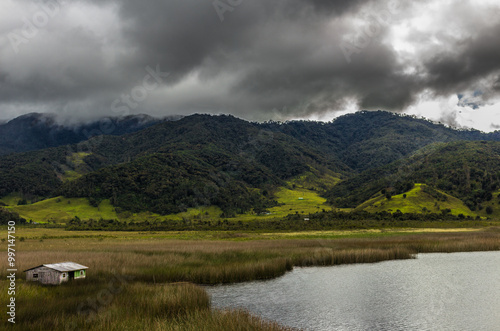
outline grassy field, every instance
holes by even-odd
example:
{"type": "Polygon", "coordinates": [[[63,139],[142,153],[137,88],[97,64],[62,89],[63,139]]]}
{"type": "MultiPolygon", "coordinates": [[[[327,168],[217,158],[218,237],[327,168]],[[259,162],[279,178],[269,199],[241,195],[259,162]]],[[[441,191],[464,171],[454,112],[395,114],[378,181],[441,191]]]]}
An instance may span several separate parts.
{"type": "Polygon", "coordinates": [[[370,212],[378,212],[382,211],[395,212],[399,210],[404,213],[422,213],[429,212],[438,213],[444,209],[450,209],[453,215],[457,215],[462,214],[466,216],[478,216],[473,212],[460,200],[443,192],[439,191],[442,194],[448,199],[445,201],[437,201],[430,195],[422,190],[423,186],[422,184],[415,184],[414,188],[404,194],[395,195],[389,200],[382,194],[367,201],[356,208],[356,210],[364,210],[370,212]]]}
{"type": "Polygon", "coordinates": [[[22,201],[22,197],[21,194],[10,194],[12,195],[5,196],[1,198],[0,197],[0,202],[5,205],[10,206],[16,206],[21,199],[22,201]]]}
{"type": "Polygon", "coordinates": [[[81,239],[92,238],[96,239],[107,238],[114,239],[118,241],[151,240],[163,240],[167,239],[184,240],[235,241],[245,241],[287,239],[291,240],[296,239],[350,239],[379,238],[383,237],[437,233],[481,232],[488,227],[472,228],[396,228],[374,229],[350,230],[313,231],[283,232],[249,232],[227,231],[128,231],[68,231],[63,228],[51,228],[23,227],[17,231],[18,239],[32,241],[38,241],[48,239],[81,239]]]}
{"type": "Polygon", "coordinates": [[[61,179],[65,181],[69,181],[77,179],[84,175],[84,174],[89,172],[84,161],[85,157],[91,154],[83,152],[78,152],[71,155],[67,157],[65,165],[62,165],[62,169],[64,173],[61,175],[61,179]]]}
{"type": "Polygon", "coordinates": [[[102,218],[107,219],[116,219],[117,215],[113,207],[108,200],[104,200],[97,208],[90,205],[88,199],[84,198],[71,198],[57,197],[38,202],[33,204],[7,207],[11,210],[17,213],[22,217],[29,221],[30,220],[41,223],[51,222],[60,223],[64,223],[77,216],[83,219],[90,219],[88,218],[98,219],[102,218]]]}
{"type": "MultiPolygon", "coordinates": [[[[499,228],[443,230],[433,229],[416,229],[280,233],[199,233],[98,232],[94,231],[72,232],[61,229],[34,229],[20,227],[18,231],[17,253],[18,281],[18,326],[27,330],[79,329],[94,330],[283,330],[277,325],[262,321],[243,312],[211,310],[205,290],[193,284],[218,284],[270,278],[281,276],[295,266],[330,265],[376,262],[395,259],[409,259],[422,252],[484,251],[500,249],[500,232],[499,228]],[[23,282],[23,270],[42,263],[73,261],[89,266],[86,280],[57,287],[44,287],[23,282]],[[109,285],[112,281],[116,284],[110,289],[109,285]]],[[[0,276],[4,280],[7,259],[4,240],[0,256],[2,266],[0,276]]],[[[7,281],[0,282],[0,298],[5,303],[7,281]]]]}
{"type": "MultiPolygon", "coordinates": [[[[204,219],[219,220],[222,212],[219,208],[215,206],[192,208],[185,212],[171,215],[160,215],[148,212],[138,213],[123,212],[118,214],[108,200],[104,200],[98,207],[91,206],[87,199],[82,199],[58,197],[49,199],[32,204],[18,206],[17,203],[20,198],[12,196],[2,200],[10,207],[6,207],[26,219],[41,223],[53,222],[58,223],[65,223],[77,215],[81,219],[117,219],[121,221],[140,221],[149,220],[154,221],[196,219],[204,219]]],[[[319,196],[317,192],[300,187],[288,188],[283,187],[276,194],[276,199],[280,205],[269,209],[269,213],[262,215],[257,215],[250,213],[236,216],[235,221],[251,221],[257,219],[262,220],[279,218],[296,213],[305,214],[317,212],[323,209],[331,210],[330,206],[326,205],[326,199],[319,196]]]]}

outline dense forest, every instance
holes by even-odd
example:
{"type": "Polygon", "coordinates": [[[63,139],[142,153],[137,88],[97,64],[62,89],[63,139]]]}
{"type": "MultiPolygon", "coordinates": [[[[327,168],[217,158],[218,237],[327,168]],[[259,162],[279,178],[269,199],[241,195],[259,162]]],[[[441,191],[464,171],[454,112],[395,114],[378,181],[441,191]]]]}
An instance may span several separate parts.
{"type": "Polygon", "coordinates": [[[337,207],[355,207],[382,190],[388,196],[408,191],[416,183],[423,183],[461,199],[472,210],[480,207],[482,202],[492,198],[492,193],[500,187],[499,146],[500,132],[487,134],[473,130],[457,130],[422,119],[379,111],[363,112],[346,115],[328,123],[309,121],[273,122],[257,123],[245,121],[231,116],[192,115],[173,121],[165,121],[148,126],[136,132],[132,124],[115,135],[101,135],[78,143],[34,151],[0,156],[0,197],[15,193],[30,201],[61,195],[68,197],[87,197],[93,206],[108,198],[116,208],[133,212],[152,211],[161,214],[177,213],[192,207],[211,205],[219,206],[227,217],[251,210],[262,211],[275,204],[274,191],[293,178],[312,171],[320,178],[328,175],[342,180],[339,184],[320,193],[337,207]]]}

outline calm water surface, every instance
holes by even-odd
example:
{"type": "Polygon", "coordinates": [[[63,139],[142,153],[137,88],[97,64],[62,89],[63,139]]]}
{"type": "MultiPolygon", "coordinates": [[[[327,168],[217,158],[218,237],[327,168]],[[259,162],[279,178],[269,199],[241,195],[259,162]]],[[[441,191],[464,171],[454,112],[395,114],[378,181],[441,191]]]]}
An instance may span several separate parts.
{"type": "Polygon", "coordinates": [[[328,267],[298,268],[277,279],[211,287],[207,288],[212,297],[213,306],[219,308],[243,308],[266,319],[277,321],[284,325],[306,330],[443,330],[500,331],[500,252],[477,252],[471,253],[436,254],[422,254],[413,260],[386,261],[381,263],[328,267]]]}

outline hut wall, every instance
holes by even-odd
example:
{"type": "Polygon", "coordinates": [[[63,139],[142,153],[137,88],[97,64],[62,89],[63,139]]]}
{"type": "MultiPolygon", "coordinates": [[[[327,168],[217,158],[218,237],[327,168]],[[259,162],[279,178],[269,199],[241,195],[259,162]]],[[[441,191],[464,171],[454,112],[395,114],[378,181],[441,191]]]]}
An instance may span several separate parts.
{"type": "MultiPolygon", "coordinates": [[[[43,284],[49,284],[56,285],[60,284],[63,280],[63,276],[61,272],[51,269],[45,267],[42,267],[27,271],[26,277],[27,281],[37,281],[43,284]],[[37,277],[34,276],[37,275],[37,277]]],[[[64,281],[67,281],[67,276],[66,276],[64,281]]]]}

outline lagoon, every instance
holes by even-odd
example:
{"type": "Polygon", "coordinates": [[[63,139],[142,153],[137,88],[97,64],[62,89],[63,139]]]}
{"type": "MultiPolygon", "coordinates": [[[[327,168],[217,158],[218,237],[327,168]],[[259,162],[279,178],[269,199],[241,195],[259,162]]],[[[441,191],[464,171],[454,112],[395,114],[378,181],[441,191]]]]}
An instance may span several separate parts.
{"type": "Polygon", "coordinates": [[[265,319],[276,321],[285,326],[306,330],[457,330],[500,331],[500,252],[473,252],[469,253],[419,254],[416,259],[388,261],[380,263],[318,267],[296,268],[282,277],[271,280],[207,287],[214,308],[244,309],[265,319]]]}

